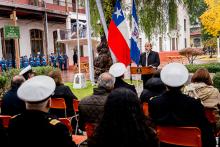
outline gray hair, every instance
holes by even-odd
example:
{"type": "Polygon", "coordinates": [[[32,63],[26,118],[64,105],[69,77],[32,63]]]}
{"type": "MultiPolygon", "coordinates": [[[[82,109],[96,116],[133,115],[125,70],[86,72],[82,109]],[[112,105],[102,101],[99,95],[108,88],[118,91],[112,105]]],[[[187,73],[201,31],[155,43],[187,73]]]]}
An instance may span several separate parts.
{"type": "Polygon", "coordinates": [[[114,87],[115,81],[115,77],[109,73],[108,72],[102,73],[99,77],[97,82],[98,84],[99,89],[100,87],[104,88],[108,90],[112,90],[114,87]]]}

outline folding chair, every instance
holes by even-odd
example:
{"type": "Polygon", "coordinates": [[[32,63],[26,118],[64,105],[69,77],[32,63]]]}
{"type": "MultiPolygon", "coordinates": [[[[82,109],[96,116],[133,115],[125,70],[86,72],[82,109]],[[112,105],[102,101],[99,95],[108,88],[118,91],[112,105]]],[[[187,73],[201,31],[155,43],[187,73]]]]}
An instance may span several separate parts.
{"type": "Polygon", "coordinates": [[[78,115],[79,109],[78,108],[79,104],[79,100],[73,99],[73,107],[75,114],[76,121],[77,121],[75,130],[75,134],[77,134],[78,126],[78,115]]]}
{"type": "Polygon", "coordinates": [[[6,115],[0,115],[0,119],[2,120],[3,126],[4,128],[8,128],[11,117],[12,116],[6,115]]]}
{"type": "Polygon", "coordinates": [[[145,116],[149,116],[148,105],[149,104],[145,102],[142,104],[143,110],[143,112],[145,116]]]}
{"type": "MultiPolygon", "coordinates": [[[[87,140],[87,136],[85,135],[72,135],[72,139],[76,144],[78,147],[81,145],[79,144],[81,144],[85,141],[87,140]]],[[[72,134],[72,132],[73,131],[70,120],[67,118],[59,118],[60,121],[65,125],[66,125],[66,126],[69,130],[72,134]]]]}
{"type": "Polygon", "coordinates": [[[88,138],[92,136],[93,135],[95,130],[95,126],[91,123],[86,123],[85,126],[85,130],[87,134],[87,136],[88,138]]]}
{"type": "Polygon", "coordinates": [[[65,117],[67,117],[66,108],[66,106],[64,98],[51,98],[51,101],[50,108],[57,109],[64,109],[65,113],[65,117]]]}
{"type": "Polygon", "coordinates": [[[183,146],[200,147],[202,147],[201,134],[201,132],[199,128],[195,127],[179,127],[157,126],[157,131],[159,138],[160,142],[164,142],[164,143],[176,145],[183,146]]]}
{"type": "Polygon", "coordinates": [[[211,124],[216,124],[217,122],[217,120],[215,114],[215,109],[211,108],[205,108],[205,114],[208,120],[211,124]]]}

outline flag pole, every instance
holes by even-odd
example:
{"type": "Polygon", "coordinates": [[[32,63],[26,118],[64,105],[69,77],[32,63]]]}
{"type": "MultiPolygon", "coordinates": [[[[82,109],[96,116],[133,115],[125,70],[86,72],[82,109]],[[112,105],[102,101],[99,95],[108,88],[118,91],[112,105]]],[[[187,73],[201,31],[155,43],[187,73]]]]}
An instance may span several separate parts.
{"type": "Polygon", "coordinates": [[[80,56],[80,50],[79,37],[79,21],[78,14],[79,4],[79,0],[76,0],[76,13],[77,21],[76,19],[77,23],[77,43],[78,57],[78,61],[79,73],[81,73],[81,69],[80,56]]]}
{"type": "Polygon", "coordinates": [[[87,25],[87,39],[88,45],[89,61],[89,72],[91,83],[94,84],[94,70],[93,66],[94,68],[93,63],[93,52],[91,38],[91,32],[90,17],[90,0],[85,0],[86,7],[86,11],[87,25]]]}
{"type": "MultiPolygon", "coordinates": [[[[100,17],[101,22],[103,27],[106,38],[107,41],[108,39],[108,30],[106,22],[103,11],[102,5],[100,0],[96,0],[96,2],[98,9],[100,17]]],[[[111,48],[110,51],[113,62],[114,64],[116,62],[116,58],[112,51],[111,52],[111,48]]]]}

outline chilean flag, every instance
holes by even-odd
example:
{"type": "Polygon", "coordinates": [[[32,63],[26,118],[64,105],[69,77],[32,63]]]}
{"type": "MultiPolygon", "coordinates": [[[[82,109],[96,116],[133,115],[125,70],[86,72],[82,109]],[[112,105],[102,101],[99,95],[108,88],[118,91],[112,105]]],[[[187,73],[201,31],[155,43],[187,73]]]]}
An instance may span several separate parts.
{"type": "Polygon", "coordinates": [[[125,18],[123,14],[119,0],[117,0],[115,7],[114,6],[114,11],[112,15],[112,19],[109,26],[108,33],[108,44],[112,51],[116,57],[118,61],[124,63],[126,66],[130,64],[131,63],[130,54],[129,39],[129,35],[128,28],[126,23],[125,18]]]}

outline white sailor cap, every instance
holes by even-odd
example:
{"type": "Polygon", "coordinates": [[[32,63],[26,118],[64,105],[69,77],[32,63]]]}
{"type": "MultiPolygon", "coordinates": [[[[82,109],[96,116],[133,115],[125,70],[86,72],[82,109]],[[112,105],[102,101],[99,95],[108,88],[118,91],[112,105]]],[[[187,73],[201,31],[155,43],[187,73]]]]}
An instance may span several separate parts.
{"type": "Polygon", "coordinates": [[[28,102],[38,102],[43,101],[50,97],[53,93],[55,89],[56,86],[54,80],[50,77],[42,75],[38,76],[36,76],[24,82],[19,88],[17,92],[18,97],[22,100],[28,102]]]}
{"type": "Polygon", "coordinates": [[[125,65],[122,63],[116,63],[114,64],[110,67],[109,72],[111,74],[115,77],[119,77],[123,75],[127,70],[125,65]]]}
{"type": "Polygon", "coordinates": [[[29,65],[23,69],[19,74],[19,75],[23,75],[29,71],[32,70],[32,67],[29,65]]]}
{"type": "Polygon", "coordinates": [[[183,64],[177,63],[171,63],[166,65],[162,68],[161,73],[161,79],[165,85],[167,85],[171,87],[178,87],[183,85],[187,82],[189,74],[187,69],[183,64]]]}

